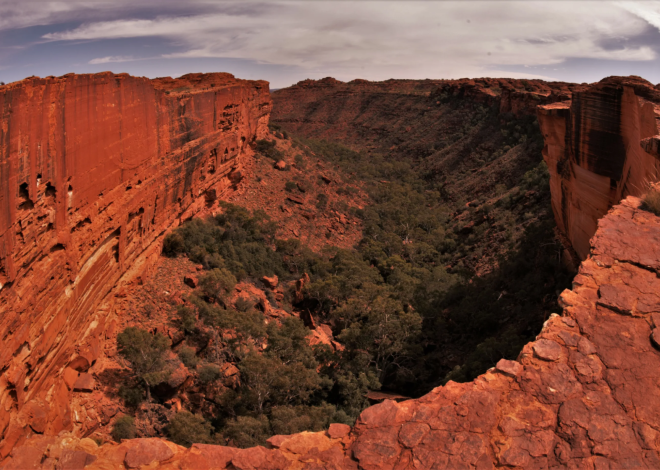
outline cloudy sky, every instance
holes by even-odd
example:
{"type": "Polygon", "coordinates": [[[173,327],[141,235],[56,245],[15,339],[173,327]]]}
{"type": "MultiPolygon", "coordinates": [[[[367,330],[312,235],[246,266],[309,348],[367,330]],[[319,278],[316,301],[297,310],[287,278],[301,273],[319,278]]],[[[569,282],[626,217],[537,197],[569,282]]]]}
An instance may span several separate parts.
{"type": "Polygon", "coordinates": [[[306,78],[334,77],[342,80],[404,78],[526,77],[591,83],[609,75],[639,75],[655,83],[660,82],[660,2],[654,1],[459,1],[380,1],[374,0],[222,1],[198,0],[186,1],[60,1],[0,0],[0,81],[11,82],[33,75],[43,76],[110,71],[151,77],[180,75],[191,72],[228,71],[241,78],[270,80],[272,88],[284,87],[306,78]]]}

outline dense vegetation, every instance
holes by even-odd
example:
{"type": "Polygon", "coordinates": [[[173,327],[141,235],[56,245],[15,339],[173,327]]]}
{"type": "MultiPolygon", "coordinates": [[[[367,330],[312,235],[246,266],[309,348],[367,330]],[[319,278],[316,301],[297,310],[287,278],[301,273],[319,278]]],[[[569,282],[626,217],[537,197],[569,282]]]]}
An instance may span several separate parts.
{"type": "MultiPolygon", "coordinates": [[[[402,159],[351,150],[336,143],[314,140],[294,141],[307,156],[313,154],[340,167],[349,178],[335,190],[348,196],[358,184],[368,192],[372,204],[353,211],[363,222],[363,239],[353,251],[329,247],[317,254],[296,240],[275,239],[276,225],[262,212],[251,213],[240,207],[224,203],[224,213],[206,220],[192,219],[166,238],[163,253],[169,257],[184,254],[207,270],[188,303],[177,311],[176,323],[186,338],[176,349],[179,361],[195,373],[195,386],[206,397],[193,414],[183,410],[171,419],[166,431],[171,439],[186,446],[193,442],[228,442],[242,447],[262,443],[270,435],[322,429],[332,422],[352,423],[367,403],[366,392],[381,388],[416,397],[449,380],[469,381],[504,357],[515,358],[523,344],[538,332],[543,322],[556,307],[556,294],[568,284],[569,276],[561,268],[549,204],[548,170],[541,161],[538,126],[530,119],[519,121],[508,119],[499,123],[497,147],[489,153],[477,147],[471,161],[498,157],[514,148],[536,156],[523,176],[499,183],[481,194],[469,194],[469,201],[447,195],[444,170],[429,159],[402,159]],[[272,306],[296,314],[279,321],[265,319],[263,305],[243,300],[228,300],[238,281],[246,280],[261,287],[259,278],[276,274],[284,284],[308,274],[311,280],[297,296],[291,283],[278,300],[270,289],[264,289],[272,306]],[[308,345],[310,331],[298,317],[302,313],[330,326],[341,348],[308,345]],[[492,269],[476,274],[475,265],[487,258],[492,269]],[[227,376],[227,366],[238,367],[235,374],[227,376]]],[[[165,381],[173,363],[165,360],[163,340],[128,329],[119,336],[119,351],[133,367],[133,381],[120,390],[126,404],[134,406],[146,397],[154,384],[165,381]],[[162,352],[161,360],[142,361],[136,351],[145,357],[162,352]]],[[[477,109],[467,118],[466,135],[489,119],[488,110],[477,109]]],[[[282,156],[271,142],[259,141],[257,151],[276,160],[282,156]]],[[[327,196],[319,192],[316,208],[327,211],[327,196]]],[[[439,143],[429,152],[441,155],[451,143],[439,143]]],[[[471,172],[466,158],[457,171],[471,172]]]]}

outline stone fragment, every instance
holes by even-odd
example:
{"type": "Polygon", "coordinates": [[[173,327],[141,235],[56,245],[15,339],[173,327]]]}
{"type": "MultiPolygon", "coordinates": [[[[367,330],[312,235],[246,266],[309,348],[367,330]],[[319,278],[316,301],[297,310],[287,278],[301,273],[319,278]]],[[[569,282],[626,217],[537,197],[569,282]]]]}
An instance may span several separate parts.
{"type": "Polygon", "coordinates": [[[30,400],[24,407],[22,411],[31,428],[38,433],[44,433],[47,425],[47,404],[36,400],[30,400]]]}
{"type": "Polygon", "coordinates": [[[288,200],[297,204],[302,205],[305,203],[305,199],[302,197],[290,194],[286,196],[288,200]]]}
{"type": "Polygon", "coordinates": [[[73,390],[74,385],[78,378],[79,374],[76,370],[69,367],[66,367],[63,372],[62,376],[65,383],[69,389],[69,390],[73,390]]]}
{"type": "Polygon", "coordinates": [[[351,429],[351,427],[345,424],[337,423],[331,423],[327,432],[328,436],[332,439],[340,439],[348,435],[351,429]]]}
{"type": "Polygon", "coordinates": [[[188,369],[183,363],[179,363],[177,367],[170,375],[167,381],[168,385],[173,388],[176,388],[182,385],[186,380],[191,375],[188,369]]]}
{"type": "Polygon", "coordinates": [[[540,339],[533,344],[533,350],[536,356],[543,360],[550,361],[556,361],[560,358],[562,349],[560,345],[552,340],[544,339],[540,339]]]}
{"type": "Polygon", "coordinates": [[[73,390],[79,392],[93,392],[95,385],[95,381],[92,375],[87,373],[81,373],[74,385],[73,390]]]}
{"type": "Polygon", "coordinates": [[[505,359],[501,359],[496,366],[496,370],[497,370],[507,375],[514,377],[518,376],[523,370],[523,366],[518,362],[505,359]]]}
{"type": "Polygon", "coordinates": [[[126,453],[124,462],[127,468],[137,468],[144,465],[149,465],[153,462],[162,462],[171,458],[175,454],[170,447],[158,438],[142,438],[129,441],[130,447],[126,453]]]}
{"type": "Polygon", "coordinates": [[[88,453],[84,451],[65,449],[62,452],[58,467],[62,470],[81,470],[83,469],[97,460],[97,456],[88,453]]]}
{"type": "Polygon", "coordinates": [[[413,422],[409,422],[403,424],[399,432],[399,441],[405,446],[409,448],[413,448],[418,445],[430,430],[429,425],[425,423],[413,422]]]}
{"type": "Polygon", "coordinates": [[[587,355],[595,354],[596,352],[596,348],[593,343],[586,338],[585,337],[581,337],[578,344],[578,351],[583,354],[589,356],[587,355]]]}
{"type": "Polygon", "coordinates": [[[286,162],[282,161],[284,160],[280,160],[275,163],[274,168],[278,170],[282,171],[286,170],[286,162]]]}
{"type": "Polygon", "coordinates": [[[221,371],[224,377],[229,377],[237,375],[239,372],[239,370],[235,365],[228,362],[225,362],[221,367],[221,371]]]}
{"type": "Polygon", "coordinates": [[[278,285],[279,279],[278,281],[278,276],[274,275],[271,277],[265,276],[261,278],[261,281],[268,287],[272,289],[276,288],[278,285]]]}
{"type": "Polygon", "coordinates": [[[285,435],[275,435],[266,440],[267,444],[272,448],[280,448],[284,441],[285,441],[291,436],[285,435]]]}

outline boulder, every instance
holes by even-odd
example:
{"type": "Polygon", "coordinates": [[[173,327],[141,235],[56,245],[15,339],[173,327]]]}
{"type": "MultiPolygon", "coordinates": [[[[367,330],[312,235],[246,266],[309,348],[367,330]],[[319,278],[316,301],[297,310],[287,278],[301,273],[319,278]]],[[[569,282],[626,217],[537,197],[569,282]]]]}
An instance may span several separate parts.
{"type": "Polygon", "coordinates": [[[272,289],[275,289],[278,285],[279,279],[278,281],[278,276],[274,275],[271,277],[265,276],[261,278],[261,281],[268,287],[272,289]]]}
{"type": "Polygon", "coordinates": [[[87,373],[82,373],[78,378],[73,386],[73,390],[79,392],[90,392],[94,391],[95,385],[95,381],[92,375],[87,373]]]}
{"type": "Polygon", "coordinates": [[[136,468],[152,464],[153,462],[160,463],[166,461],[174,456],[174,451],[166,444],[162,440],[155,438],[143,438],[141,439],[134,439],[130,441],[130,447],[126,453],[124,461],[127,468],[136,468]]]}
{"type": "Polygon", "coordinates": [[[533,350],[535,355],[541,359],[548,361],[556,361],[560,358],[562,350],[561,346],[557,342],[547,339],[541,339],[533,344],[533,350]]]}

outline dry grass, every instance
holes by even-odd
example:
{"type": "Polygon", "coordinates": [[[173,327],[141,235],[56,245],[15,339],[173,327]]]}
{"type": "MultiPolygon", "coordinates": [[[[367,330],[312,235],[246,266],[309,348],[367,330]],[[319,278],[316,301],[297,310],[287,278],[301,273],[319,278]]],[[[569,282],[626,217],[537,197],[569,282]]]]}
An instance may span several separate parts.
{"type": "Polygon", "coordinates": [[[642,208],[651,212],[656,215],[660,216],[660,188],[656,187],[652,187],[646,195],[644,195],[643,200],[642,208]]]}

